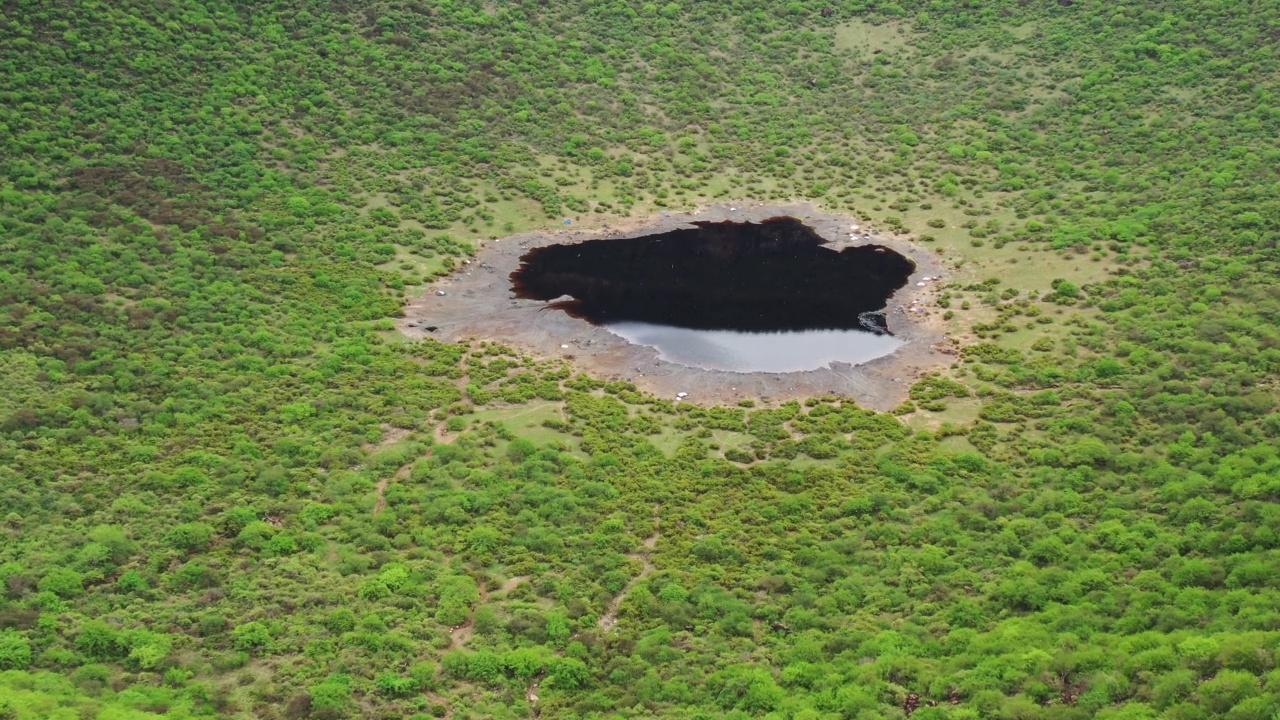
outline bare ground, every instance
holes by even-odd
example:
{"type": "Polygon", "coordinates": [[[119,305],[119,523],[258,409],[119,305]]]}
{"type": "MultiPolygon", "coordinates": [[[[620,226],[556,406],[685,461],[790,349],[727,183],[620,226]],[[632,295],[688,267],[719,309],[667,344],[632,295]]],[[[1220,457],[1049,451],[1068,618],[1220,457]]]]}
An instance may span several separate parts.
{"type": "Polygon", "coordinates": [[[510,578],[503,583],[498,592],[500,595],[506,595],[516,588],[520,583],[529,581],[531,577],[526,575],[524,576],[517,576],[510,578]]]}
{"type": "Polygon", "coordinates": [[[384,434],[378,443],[367,444],[362,448],[368,453],[375,452],[386,448],[397,442],[403,440],[411,434],[411,430],[383,425],[382,428],[384,434]]]}
{"type": "Polygon", "coordinates": [[[641,390],[672,399],[680,392],[688,393],[686,400],[703,404],[724,404],[746,399],[774,401],[832,394],[855,399],[863,407],[888,410],[901,403],[915,377],[952,363],[952,352],[934,301],[942,283],[916,284],[924,278],[944,275],[942,260],[907,237],[876,232],[864,220],[851,215],[825,212],[807,203],[774,204],[743,202],[719,204],[692,211],[660,215],[599,231],[563,230],[525,233],[486,243],[476,257],[407,305],[397,328],[411,338],[431,337],[450,342],[468,339],[500,341],[541,357],[564,357],[598,377],[633,381],[641,390]],[[888,328],[905,343],[891,354],[860,365],[837,363],[816,370],[788,373],[741,373],[690,367],[661,360],[656,349],[631,344],[608,331],[548,307],[548,303],[515,298],[508,279],[528,249],[553,244],[572,244],[596,239],[635,237],[686,227],[693,221],[759,221],[778,216],[795,216],[827,240],[833,249],[865,244],[885,246],[911,259],[917,266],[907,285],[891,298],[886,309],[888,328]],[[860,226],[856,237],[851,237],[853,225],[860,226]]]}

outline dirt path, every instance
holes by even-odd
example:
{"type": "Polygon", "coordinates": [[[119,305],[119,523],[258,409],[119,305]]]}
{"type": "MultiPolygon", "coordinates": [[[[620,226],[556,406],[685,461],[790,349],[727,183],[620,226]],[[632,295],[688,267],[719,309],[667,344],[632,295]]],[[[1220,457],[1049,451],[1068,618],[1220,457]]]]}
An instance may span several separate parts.
{"type": "MultiPolygon", "coordinates": [[[[450,644],[446,652],[461,648],[474,634],[474,609],[472,613],[461,625],[451,628],[450,635],[450,644]]],[[[475,605],[477,609],[489,601],[489,593],[485,583],[477,583],[479,598],[475,605]]]]}
{"type": "MultiPolygon", "coordinates": [[[[364,451],[369,454],[385,449],[393,444],[409,437],[412,431],[402,428],[389,427],[384,425],[385,436],[377,443],[364,445],[364,451]]],[[[385,478],[377,483],[376,488],[377,499],[372,514],[376,517],[386,506],[385,491],[392,479],[401,479],[407,476],[412,464],[406,464],[397,470],[393,478],[385,478]]]]}
{"type": "MultiPolygon", "coordinates": [[[[542,409],[547,406],[545,403],[534,403],[527,406],[519,412],[513,414],[507,417],[499,419],[500,422],[514,419],[542,409]]],[[[563,413],[565,404],[562,400],[554,404],[557,409],[563,413]]]]}
{"type": "MultiPolygon", "coordinates": [[[[393,477],[380,480],[376,486],[376,502],[372,513],[375,517],[386,508],[385,492],[390,482],[394,480],[398,481],[408,477],[412,467],[412,463],[403,466],[397,470],[393,477]]],[[[430,451],[426,454],[430,456],[430,451]]]]}
{"type": "Polygon", "coordinates": [[[447,444],[447,437],[448,432],[446,423],[440,423],[436,428],[433,434],[433,439],[436,444],[447,444]]]}
{"type": "MultiPolygon", "coordinates": [[[[450,641],[448,647],[444,649],[436,659],[436,676],[440,675],[442,667],[440,660],[445,653],[463,648],[474,635],[474,609],[472,613],[462,624],[450,628],[450,641]]],[[[442,717],[446,719],[453,717],[453,708],[451,703],[443,696],[425,689],[423,693],[433,702],[445,708],[445,713],[442,717]]],[[[478,590],[479,598],[474,607],[478,608],[488,601],[489,594],[485,583],[478,583],[478,590]]]]}
{"type": "Polygon", "coordinates": [[[499,594],[506,595],[521,583],[530,580],[530,576],[516,576],[505,581],[498,591],[499,594]]]}
{"type": "Polygon", "coordinates": [[[424,689],[423,693],[430,703],[446,708],[444,714],[439,717],[443,720],[450,720],[453,716],[453,709],[447,698],[437,693],[424,689]]]}
{"type": "Polygon", "coordinates": [[[655,505],[653,518],[654,522],[653,534],[642,542],[642,549],[628,554],[630,558],[637,559],[642,562],[642,569],[639,575],[629,581],[619,594],[609,603],[606,613],[599,619],[598,626],[604,630],[612,629],[617,623],[617,617],[620,606],[635,585],[643,580],[653,572],[655,568],[650,559],[650,554],[656,547],[660,534],[660,505],[655,505]]]}
{"type": "Polygon", "coordinates": [[[385,435],[379,442],[365,445],[364,450],[368,453],[376,452],[385,448],[408,437],[412,431],[404,428],[390,427],[383,425],[385,435]]]}
{"type": "Polygon", "coordinates": [[[446,651],[450,651],[462,648],[466,643],[474,635],[473,622],[469,617],[464,623],[451,629],[450,636],[450,644],[446,651]]]}

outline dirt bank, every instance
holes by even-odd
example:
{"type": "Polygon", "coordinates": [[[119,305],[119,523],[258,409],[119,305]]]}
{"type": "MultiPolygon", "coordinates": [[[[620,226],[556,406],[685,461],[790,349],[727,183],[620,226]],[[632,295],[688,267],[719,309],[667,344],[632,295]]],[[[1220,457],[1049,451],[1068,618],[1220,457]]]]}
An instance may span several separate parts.
{"type": "Polygon", "coordinates": [[[687,400],[704,404],[733,403],[746,398],[774,401],[830,394],[852,397],[862,406],[886,411],[903,401],[914,376],[951,363],[933,299],[942,283],[930,282],[918,287],[924,277],[936,278],[945,272],[941,263],[931,252],[901,236],[879,233],[854,216],[826,212],[806,203],[779,204],[745,202],[718,204],[690,212],[674,212],[600,230],[561,230],[526,233],[484,243],[477,256],[450,276],[437,282],[405,308],[406,317],[396,322],[400,331],[411,337],[432,337],[449,342],[466,339],[499,341],[541,357],[571,357],[576,365],[598,377],[630,380],[644,390],[666,398],[688,392],[687,400]],[[740,373],[687,367],[661,360],[654,348],[630,344],[610,332],[547,307],[546,303],[514,298],[508,279],[528,249],[551,244],[569,244],[604,238],[630,238],[687,227],[691,221],[758,221],[777,216],[798,217],[836,248],[870,244],[885,246],[911,259],[917,266],[907,285],[890,298],[886,311],[889,330],[905,343],[891,354],[857,366],[839,363],[818,370],[790,373],[740,373]],[[913,303],[933,310],[927,313],[913,312],[913,303]]]}

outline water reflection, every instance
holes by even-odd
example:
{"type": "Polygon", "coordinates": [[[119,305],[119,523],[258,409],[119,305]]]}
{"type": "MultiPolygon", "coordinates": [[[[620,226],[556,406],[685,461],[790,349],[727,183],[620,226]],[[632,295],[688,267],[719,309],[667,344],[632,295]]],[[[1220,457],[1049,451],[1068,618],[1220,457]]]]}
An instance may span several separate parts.
{"type": "Polygon", "coordinates": [[[857,330],[816,330],[769,333],[681,328],[640,322],[618,322],[603,327],[634,344],[644,345],[658,349],[660,359],[687,366],[737,372],[793,372],[817,369],[835,362],[859,365],[892,352],[904,342],[890,335],[857,330]]]}
{"type": "Polygon", "coordinates": [[[663,357],[678,364],[726,370],[784,372],[817,368],[834,361],[858,364],[891,352],[899,343],[885,332],[879,312],[915,269],[912,261],[885,247],[863,246],[834,251],[814,231],[795,218],[785,217],[759,223],[705,222],[669,232],[628,239],[601,240],[536,248],[526,253],[511,279],[517,297],[553,302],[548,306],[607,328],[630,341],[658,348],[663,357]]]}

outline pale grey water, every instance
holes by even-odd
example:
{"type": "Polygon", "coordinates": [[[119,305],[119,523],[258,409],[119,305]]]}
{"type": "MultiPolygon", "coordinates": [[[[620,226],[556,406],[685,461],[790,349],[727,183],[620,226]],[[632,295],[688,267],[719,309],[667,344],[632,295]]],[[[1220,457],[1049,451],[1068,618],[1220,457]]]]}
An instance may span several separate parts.
{"type": "Polygon", "coordinates": [[[700,330],[636,322],[618,322],[605,325],[606,329],[634,344],[644,345],[658,349],[661,360],[692,367],[737,372],[792,372],[819,369],[835,362],[857,365],[891,353],[904,342],[892,336],[857,330],[812,330],[757,333],[723,330],[700,330]]]}

